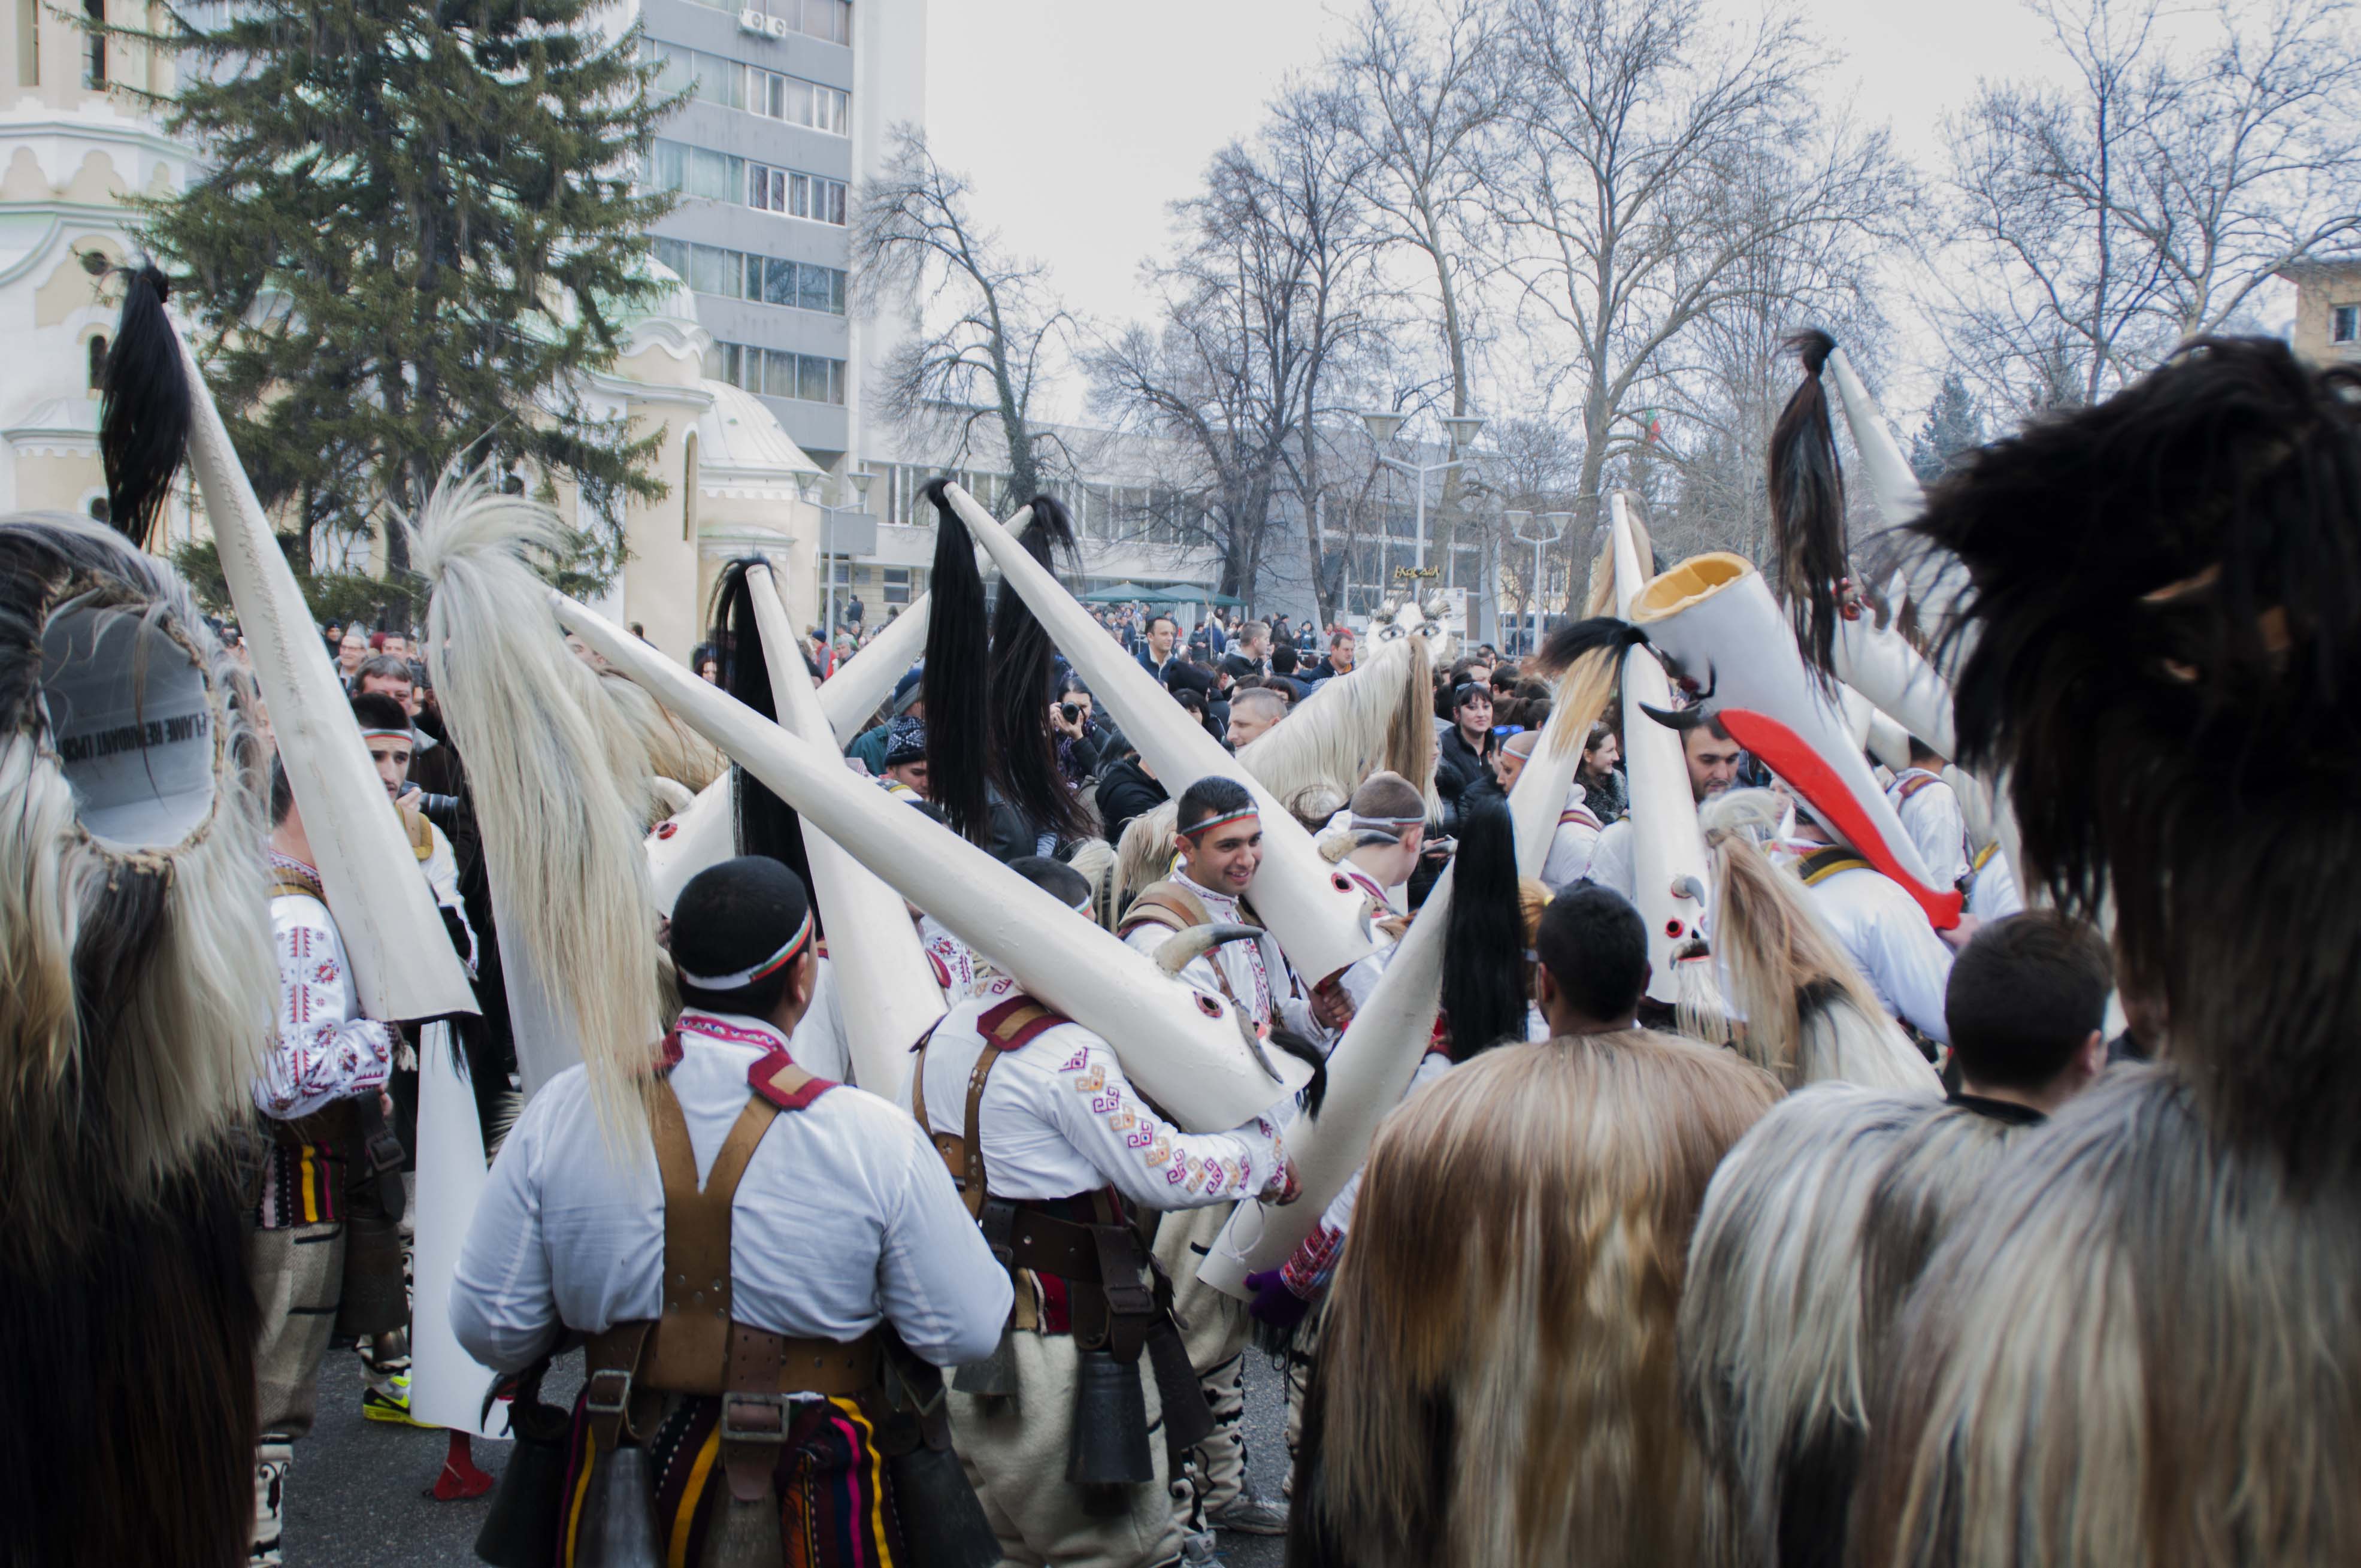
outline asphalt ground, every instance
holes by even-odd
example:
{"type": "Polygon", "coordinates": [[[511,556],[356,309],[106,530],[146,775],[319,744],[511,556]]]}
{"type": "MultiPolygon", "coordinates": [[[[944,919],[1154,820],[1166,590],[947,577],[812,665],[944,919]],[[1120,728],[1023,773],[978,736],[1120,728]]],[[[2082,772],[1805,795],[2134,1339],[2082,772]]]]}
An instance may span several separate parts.
{"type": "MultiPolygon", "coordinates": [[[[284,1552],[289,1568],[461,1568],[476,1563],[472,1544],[490,1505],[490,1498],[445,1504],[427,1495],[442,1467],[447,1434],[365,1420],[360,1412],[363,1380],[357,1357],[346,1350],[331,1350],[321,1373],[318,1419],[308,1439],[297,1445],[287,1489],[284,1552]]],[[[1263,1358],[1248,1352],[1245,1405],[1251,1481],[1263,1496],[1277,1497],[1285,1475],[1283,1379],[1263,1358]]],[[[1231,1534],[1222,1538],[1222,1560],[1236,1568],[1278,1568],[1284,1561],[1283,1540],[1231,1534]]],[[[555,1366],[544,1392],[553,1402],[570,1401],[579,1379],[577,1360],[555,1366]]],[[[505,1465],[509,1443],[478,1439],[474,1445],[477,1464],[496,1476],[505,1465]]]]}

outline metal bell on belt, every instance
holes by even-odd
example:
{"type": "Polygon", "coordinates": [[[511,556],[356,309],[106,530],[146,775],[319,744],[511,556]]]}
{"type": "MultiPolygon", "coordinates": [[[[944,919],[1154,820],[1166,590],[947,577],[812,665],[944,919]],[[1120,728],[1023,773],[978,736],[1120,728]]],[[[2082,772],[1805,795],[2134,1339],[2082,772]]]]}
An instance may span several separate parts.
{"type": "Polygon", "coordinates": [[[645,1449],[624,1445],[598,1458],[587,1490],[577,1529],[573,1568],[662,1568],[664,1557],[653,1512],[652,1472],[645,1449]]]}
{"type": "Polygon", "coordinates": [[[567,1453],[564,1441],[542,1441],[520,1430],[474,1547],[477,1557],[497,1568],[545,1568],[556,1560],[564,1510],[567,1453]]]}
{"type": "Polygon", "coordinates": [[[1124,1362],[1104,1348],[1080,1350],[1076,1376],[1075,1417],[1066,1474],[1069,1482],[1079,1485],[1126,1485],[1154,1480],[1141,1369],[1138,1360],[1124,1362]]]}

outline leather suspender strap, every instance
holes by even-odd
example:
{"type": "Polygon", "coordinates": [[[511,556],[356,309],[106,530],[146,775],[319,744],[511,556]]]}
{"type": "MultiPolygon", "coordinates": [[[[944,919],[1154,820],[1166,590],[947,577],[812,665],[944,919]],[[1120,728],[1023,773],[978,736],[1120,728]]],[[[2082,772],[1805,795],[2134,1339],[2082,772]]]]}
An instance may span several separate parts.
{"type": "Polygon", "coordinates": [[[924,1089],[926,1053],[931,1042],[931,1030],[915,1050],[912,1080],[914,1114],[950,1173],[971,1218],[980,1218],[987,1194],[984,1162],[980,1135],[980,1105],[986,1081],[1002,1051],[986,1039],[971,1071],[961,1135],[955,1136],[936,1132],[928,1115],[924,1089]]]}
{"type": "Polygon", "coordinates": [[[748,1162],[778,1113],[776,1105],[752,1095],[725,1139],[701,1190],[697,1186],[694,1154],[680,1105],[668,1081],[658,1080],[650,1097],[651,1128],[664,1189],[665,1217],[664,1303],[645,1375],[651,1385],[675,1391],[722,1393],[730,1349],[731,1201],[748,1162]]]}
{"type": "Polygon", "coordinates": [[[636,1427],[630,1420],[630,1405],[636,1391],[638,1367],[653,1321],[643,1320],[620,1323],[589,1340],[585,1351],[587,1370],[584,1408],[597,1452],[611,1453],[626,1432],[637,1436],[636,1427]]]}
{"type": "Polygon", "coordinates": [[[757,1502],[768,1495],[789,1426],[786,1396],[779,1391],[785,1360],[785,1345],[782,1335],[732,1323],[725,1386],[719,1420],[719,1452],[731,1497],[741,1502],[757,1502]]]}

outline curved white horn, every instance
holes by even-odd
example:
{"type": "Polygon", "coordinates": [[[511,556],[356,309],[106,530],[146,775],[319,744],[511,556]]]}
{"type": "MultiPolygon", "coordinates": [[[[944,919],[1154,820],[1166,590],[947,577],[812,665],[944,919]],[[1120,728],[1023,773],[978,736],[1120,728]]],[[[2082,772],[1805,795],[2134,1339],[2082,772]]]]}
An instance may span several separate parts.
{"type": "MultiPolygon", "coordinates": [[[[801,830],[824,927],[858,1086],[891,1099],[908,1070],[910,1047],[943,1013],[943,1000],[902,898],[815,825],[804,822],[801,830]]],[[[816,744],[833,745],[831,732],[769,567],[754,567],[746,574],[749,594],[782,727],[816,744]]]]}
{"type": "Polygon", "coordinates": [[[736,855],[734,805],[730,773],[726,770],[680,812],[658,824],[645,838],[654,905],[659,913],[669,916],[683,886],[697,873],[736,855]]]}
{"type": "Polygon", "coordinates": [[[1166,974],[1177,977],[1189,963],[1232,941],[1257,939],[1260,934],[1257,927],[1239,924],[1215,924],[1182,928],[1159,947],[1152,956],[1166,974]]]}
{"type": "Polygon", "coordinates": [[[977,848],[852,775],[831,748],[813,746],[769,722],[571,598],[551,594],[561,623],[795,807],[798,814],[1049,1005],[1105,1038],[1140,1090],[1190,1131],[1231,1129],[1265,1112],[1310,1080],[1311,1068],[1290,1057],[1279,1058],[1277,1082],[1244,1045],[1230,1008],[1165,975],[1151,960],[977,848]]]}
{"type": "Polygon", "coordinates": [[[245,473],[193,355],[179,342],[190,391],[189,454],[214,531],[222,569],[329,905],[345,945],[363,1014],[385,1022],[477,1013],[473,992],[396,814],[386,803],[383,788],[287,560],[245,473]]]}
{"type": "Polygon", "coordinates": [[[957,484],[945,491],[958,514],[999,566],[1005,585],[1019,593],[1098,697],[1114,712],[1126,734],[1175,798],[1200,778],[1220,774],[1244,785],[1254,795],[1262,822],[1264,860],[1254,888],[1255,905],[1293,965],[1314,982],[1334,975],[1371,950],[1359,921],[1363,895],[1322,859],[1311,836],[1277,798],[1202,728],[1006,530],[957,484]]]}

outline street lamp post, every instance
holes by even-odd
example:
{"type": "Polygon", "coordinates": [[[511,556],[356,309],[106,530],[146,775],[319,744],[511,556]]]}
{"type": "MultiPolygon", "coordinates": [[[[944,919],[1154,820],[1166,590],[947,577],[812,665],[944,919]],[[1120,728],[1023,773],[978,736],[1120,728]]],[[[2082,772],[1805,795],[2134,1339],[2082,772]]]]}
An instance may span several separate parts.
{"type": "Polygon", "coordinates": [[[1528,584],[1528,655],[1538,651],[1540,619],[1538,605],[1542,591],[1543,554],[1545,546],[1561,539],[1575,517],[1571,511],[1555,511],[1542,514],[1538,521],[1530,510],[1508,510],[1504,515],[1515,537],[1533,546],[1533,574],[1528,584]]]}
{"type": "MultiPolygon", "coordinates": [[[[1414,477],[1417,486],[1415,532],[1415,566],[1422,577],[1426,563],[1425,488],[1428,477],[1461,467],[1466,460],[1455,455],[1475,440],[1486,422],[1482,416],[1444,416],[1441,421],[1446,431],[1449,448],[1455,455],[1448,461],[1429,465],[1418,465],[1386,456],[1381,451],[1376,458],[1380,464],[1414,477]]],[[[1361,416],[1367,433],[1380,447],[1393,439],[1408,417],[1395,412],[1364,412],[1361,416]]]]}
{"type": "Polygon", "coordinates": [[[866,515],[865,499],[873,477],[866,472],[853,472],[845,477],[855,493],[855,501],[851,505],[821,503],[818,499],[823,476],[813,474],[799,476],[798,486],[806,501],[824,515],[818,555],[823,581],[824,652],[832,663],[836,629],[836,598],[832,547],[837,517],[841,514],[866,515]]]}

